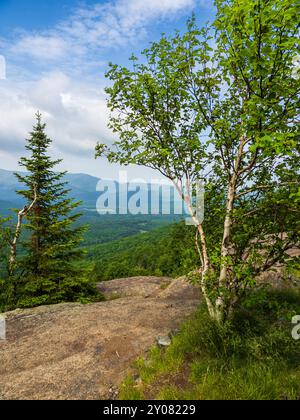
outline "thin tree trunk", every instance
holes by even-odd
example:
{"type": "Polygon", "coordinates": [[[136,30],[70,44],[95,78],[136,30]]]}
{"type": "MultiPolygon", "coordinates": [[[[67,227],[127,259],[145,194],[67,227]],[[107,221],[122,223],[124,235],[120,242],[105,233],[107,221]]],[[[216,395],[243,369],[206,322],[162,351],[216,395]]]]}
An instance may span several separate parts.
{"type": "Polygon", "coordinates": [[[227,309],[230,311],[230,302],[226,302],[222,288],[227,288],[230,279],[228,277],[228,267],[229,269],[228,258],[232,251],[231,235],[233,218],[234,203],[236,196],[236,192],[239,174],[240,164],[241,166],[242,157],[246,140],[245,137],[241,137],[240,143],[233,173],[230,180],[227,197],[226,212],[224,223],[223,238],[221,252],[221,266],[219,280],[220,293],[216,301],[216,318],[220,323],[225,318],[227,309]],[[227,307],[229,303],[229,309],[227,307]]]}
{"type": "Polygon", "coordinates": [[[199,231],[201,242],[201,246],[203,254],[203,267],[201,271],[201,289],[206,302],[209,313],[212,318],[215,318],[216,314],[215,313],[215,309],[211,300],[209,297],[206,283],[207,279],[207,275],[209,274],[210,264],[210,262],[207,254],[206,237],[201,223],[197,226],[197,230],[199,231]]]}
{"type": "Polygon", "coordinates": [[[201,275],[201,282],[200,284],[202,293],[204,297],[209,313],[212,318],[215,318],[215,309],[213,304],[208,294],[208,290],[206,284],[207,276],[209,272],[210,268],[210,262],[208,254],[207,246],[206,241],[206,236],[202,224],[198,219],[194,211],[190,195],[190,187],[189,180],[187,180],[187,189],[188,193],[186,195],[179,186],[177,182],[173,180],[173,182],[178,192],[181,196],[184,202],[186,203],[191,217],[197,230],[196,241],[196,246],[200,257],[201,263],[201,268],[199,271],[201,275]],[[200,237],[201,248],[199,247],[198,236],[200,237]]]}

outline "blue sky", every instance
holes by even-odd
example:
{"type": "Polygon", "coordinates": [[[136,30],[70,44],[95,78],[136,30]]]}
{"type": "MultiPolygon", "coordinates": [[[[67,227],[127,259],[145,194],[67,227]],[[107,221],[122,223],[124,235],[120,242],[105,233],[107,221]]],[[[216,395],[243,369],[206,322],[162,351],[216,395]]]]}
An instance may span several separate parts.
{"type": "MultiPolygon", "coordinates": [[[[79,3],[73,0],[0,0],[1,19],[0,36],[7,36],[8,32],[14,31],[19,28],[23,30],[41,30],[49,28],[58,23],[58,21],[65,18],[79,3]]],[[[91,0],[89,3],[93,3],[91,0]]]]}
{"type": "MultiPolygon", "coordinates": [[[[83,1],[65,0],[0,0],[0,53],[6,60],[6,78],[0,78],[0,167],[7,169],[17,169],[18,158],[24,154],[25,138],[33,123],[34,112],[38,109],[42,112],[48,125],[48,133],[55,140],[51,151],[53,157],[64,158],[62,168],[74,172],[84,172],[103,177],[117,178],[119,167],[110,165],[105,161],[97,161],[93,159],[95,143],[99,140],[113,142],[114,136],[107,128],[108,114],[104,89],[107,82],[104,76],[109,61],[126,65],[128,58],[133,51],[137,55],[150,41],[158,39],[162,32],[171,34],[177,29],[183,29],[187,18],[195,11],[200,25],[213,18],[214,11],[211,0],[116,0],[112,1],[96,0],[83,1]]],[[[133,167],[129,171],[129,176],[149,177],[154,174],[149,170],[133,167]]]]}

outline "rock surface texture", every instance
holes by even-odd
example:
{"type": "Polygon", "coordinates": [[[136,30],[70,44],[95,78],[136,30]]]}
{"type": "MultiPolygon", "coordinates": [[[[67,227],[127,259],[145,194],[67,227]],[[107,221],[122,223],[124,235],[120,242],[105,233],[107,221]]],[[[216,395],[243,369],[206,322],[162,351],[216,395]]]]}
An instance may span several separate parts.
{"type": "Polygon", "coordinates": [[[176,330],[182,321],[196,309],[199,303],[200,295],[198,289],[186,283],[183,279],[173,280],[168,278],[146,277],[139,277],[102,283],[98,286],[105,296],[114,300],[86,305],[74,304],[63,304],[24,310],[18,310],[5,314],[7,321],[7,342],[0,341],[0,399],[112,399],[117,396],[116,389],[127,373],[133,361],[155,344],[158,336],[167,336],[172,331],[176,330]]]}

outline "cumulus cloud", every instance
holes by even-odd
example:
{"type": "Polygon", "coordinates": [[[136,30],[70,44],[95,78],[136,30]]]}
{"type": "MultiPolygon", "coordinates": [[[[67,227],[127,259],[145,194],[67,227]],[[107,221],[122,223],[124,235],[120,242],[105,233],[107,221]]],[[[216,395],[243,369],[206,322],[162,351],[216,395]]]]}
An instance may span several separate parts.
{"type": "Polygon", "coordinates": [[[0,123],[0,148],[7,151],[18,152],[24,151],[25,137],[33,124],[33,117],[37,110],[41,111],[48,126],[48,134],[55,139],[55,148],[59,151],[67,152],[71,155],[93,155],[96,142],[102,138],[109,142],[112,135],[106,127],[108,114],[106,103],[103,91],[95,89],[91,86],[74,81],[61,72],[52,72],[44,76],[35,82],[14,84],[0,84],[0,112],[1,116],[0,123]]]}
{"type": "Polygon", "coordinates": [[[93,166],[92,159],[95,145],[98,140],[110,142],[114,139],[107,127],[108,113],[104,92],[101,86],[101,67],[103,63],[103,51],[108,51],[115,47],[114,51],[127,48],[131,52],[131,45],[147,35],[147,31],[160,21],[164,21],[190,13],[194,6],[203,2],[202,0],[113,0],[78,8],[68,19],[45,31],[33,32],[22,32],[13,40],[0,40],[2,47],[9,62],[10,68],[19,80],[0,80],[0,159],[4,157],[6,162],[12,162],[16,157],[24,154],[25,138],[32,126],[35,112],[40,109],[48,126],[48,133],[54,140],[54,155],[58,157],[67,157],[69,167],[74,167],[76,162],[87,160],[86,167],[93,166]],[[29,74],[31,81],[23,81],[29,74]],[[47,73],[39,73],[47,68],[47,73]],[[83,74],[86,81],[81,82],[83,74]]]}
{"type": "MultiPolygon", "coordinates": [[[[113,141],[113,136],[107,127],[108,112],[103,90],[97,89],[86,83],[81,83],[71,79],[61,72],[50,72],[34,82],[26,83],[13,83],[0,81],[0,168],[15,170],[19,169],[17,163],[20,157],[26,154],[25,146],[26,140],[34,122],[34,115],[38,110],[42,112],[44,120],[47,124],[47,133],[53,140],[51,155],[54,159],[63,159],[63,163],[56,169],[87,173],[100,177],[118,179],[120,165],[111,165],[104,158],[100,162],[93,159],[96,142],[100,140],[109,143],[113,141]]],[[[127,169],[130,178],[134,178],[141,174],[141,168],[132,166],[127,169]]],[[[147,179],[153,177],[155,172],[149,169],[143,169],[143,175],[147,179]]]]}

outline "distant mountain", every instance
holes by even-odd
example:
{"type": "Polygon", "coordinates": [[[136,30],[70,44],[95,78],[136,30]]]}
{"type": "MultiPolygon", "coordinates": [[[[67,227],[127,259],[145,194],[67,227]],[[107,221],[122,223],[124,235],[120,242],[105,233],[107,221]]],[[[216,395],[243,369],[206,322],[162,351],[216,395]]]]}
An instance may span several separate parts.
{"type": "MultiPolygon", "coordinates": [[[[71,189],[75,191],[76,190],[86,192],[96,192],[96,186],[99,180],[98,178],[85,174],[77,174],[67,173],[64,178],[65,181],[69,183],[71,189]]],[[[6,170],[0,169],[0,186],[1,190],[5,188],[12,190],[13,189],[23,188],[15,176],[15,172],[6,170]]],[[[19,174],[25,175],[27,173],[18,171],[19,174]]]]}
{"type": "MultiPolygon", "coordinates": [[[[98,178],[85,174],[77,174],[67,173],[64,177],[64,181],[68,183],[68,187],[70,190],[69,196],[74,199],[82,202],[82,208],[86,210],[95,211],[96,209],[96,203],[101,194],[97,189],[98,178]]],[[[23,199],[16,192],[16,190],[21,190],[25,187],[21,184],[20,184],[14,174],[14,172],[0,169],[0,214],[6,216],[9,212],[9,208],[18,208],[23,205],[23,199]]],[[[162,208],[162,203],[166,204],[168,209],[169,201],[172,208],[174,201],[181,203],[181,198],[175,198],[176,196],[171,188],[170,198],[167,194],[164,198],[160,197],[159,200],[160,208],[162,208]]],[[[140,189],[148,195],[149,206],[151,201],[151,192],[148,184],[142,184],[140,189]]],[[[124,199],[124,193],[126,198],[128,199],[134,195],[134,192],[123,193],[119,195],[124,199]]],[[[117,207],[119,203],[119,198],[117,195],[117,207]]],[[[18,172],[21,174],[27,174],[24,172],[18,172]]]]}
{"type": "MultiPolygon", "coordinates": [[[[99,180],[98,178],[85,174],[73,174],[69,173],[65,175],[64,179],[67,183],[71,191],[70,196],[77,200],[83,201],[84,205],[88,207],[92,205],[95,207],[95,203],[100,194],[96,190],[96,186],[99,180]]],[[[23,203],[23,199],[16,192],[16,190],[21,190],[25,187],[21,184],[20,184],[14,174],[14,172],[0,169],[0,210],[11,207],[18,207],[23,203]]],[[[21,174],[26,174],[23,172],[18,172],[21,174]]]]}

